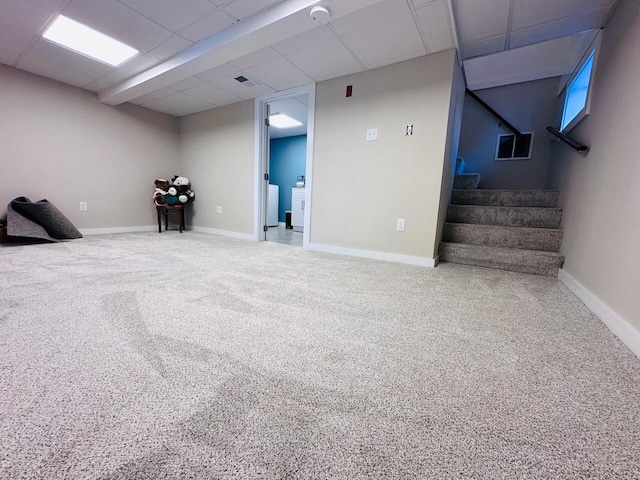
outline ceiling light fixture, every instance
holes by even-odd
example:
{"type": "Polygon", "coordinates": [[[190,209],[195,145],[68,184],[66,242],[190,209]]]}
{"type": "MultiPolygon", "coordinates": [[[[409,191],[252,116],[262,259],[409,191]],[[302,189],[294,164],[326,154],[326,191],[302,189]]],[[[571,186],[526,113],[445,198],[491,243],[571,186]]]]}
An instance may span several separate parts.
{"type": "Polygon", "coordinates": [[[301,126],[304,124],[287,115],[279,113],[277,113],[269,116],[269,125],[278,128],[291,128],[301,126]]]}
{"type": "Polygon", "coordinates": [[[47,40],[68,49],[112,66],[117,66],[137,54],[139,51],[131,47],[80,23],[60,14],[57,18],[41,36],[47,40]]]}

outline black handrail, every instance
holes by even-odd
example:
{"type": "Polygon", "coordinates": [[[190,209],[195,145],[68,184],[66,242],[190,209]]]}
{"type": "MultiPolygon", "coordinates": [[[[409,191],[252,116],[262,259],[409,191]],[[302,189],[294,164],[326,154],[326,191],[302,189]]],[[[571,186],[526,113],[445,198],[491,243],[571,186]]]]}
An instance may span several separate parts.
{"type": "Polygon", "coordinates": [[[503,124],[516,135],[517,139],[523,137],[523,134],[510,123],[490,106],[479,97],[472,91],[466,87],[465,91],[468,94],[503,124]]]}
{"type": "Polygon", "coordinates": [[[568,145],[572,148],[579,152],[585,152],[590,148],[578,142],[572,138],[561,132],[556,128],[551,126],[547,126],[546,130],[568,145]]]}

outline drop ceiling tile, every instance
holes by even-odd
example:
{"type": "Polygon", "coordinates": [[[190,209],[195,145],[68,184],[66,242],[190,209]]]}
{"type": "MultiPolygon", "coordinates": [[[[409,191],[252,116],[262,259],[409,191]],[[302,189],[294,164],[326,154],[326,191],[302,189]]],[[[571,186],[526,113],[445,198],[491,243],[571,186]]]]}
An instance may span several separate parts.
{"type": "Polygon", "coordinates": [[[237,19],[242,19],[252,15],[268,7],[277,3],[282,0],[236,0],[225,7],[222,8],[229,14],[237,19]]]}
{"type": "Polygon", "coordinates": [[[316,81],[320,81],[361,71],[364,69],[341,43],[335,38],[321,44],[287,56],[286,57],[292,64],[316,81]]]}
{"type": "MultiPolygon", "coordinates": [[[[27,53],[26,57],[38,60],[66,70],[70,73],[76,72],[79,77],[85,78],[89,77],[90,81],[106,73],[114,70],[114,68],[62,47],[40,38],[34,44],[27,53]]],[[[22,60],[18,64],[18,68],[22,68],[22,60]]]]}
{"type": "Polygon", "coordinates": [[[204,102],[183,92],[177,92],[168,96],[149,102],[144,106],[147,108],[176,116],[181,116],[214,108],[214,105],[207,102],[204,102]]]}
{"type": "Polygon", "coordinates": [[[540,42],[555,38],[563,37],[588,30],[600,28],[603,20],[606,16],[608,12],[606,8],[600,9],[596,15],[593,10],[586,11],[576,15],[568,17],[564,17],[542,24],[529,27],[512,32],[510,40],[510,47],[515,48],[540,42]]]}
{"type": "Polygon", "coordinates": [[[179,32],[180,36],[186,39],[196,42],[221,32],[225,30],[237,22],[235,18],[227,14],[223,11],[219,10],[203,18],[194,24],[184,29],[179,32]]]}
{"type": "Polygon", "coordinates": [[[164,87],[149,93],[141,96],[129,101],[129,103],[133,103],[139,105],[144,105],[153,101],[176,93],[176,90],[168,87],[164,87]]]}
{"type": "Polygon", "coordinates": [[[170,30],[176,32],[194,23],[204,16],[214,11],[215,6],[207,0],[181,0],[177,2],[174,0],[155,0],[151,2],[147,0],[119,0],[119,1],[170,30]]]}
{"type": "Polygon", "coordinates": [[[395,18],[400,14],[411,13],[405,0],[385,0],[369,7],[337,19],[333,20],[331,23],[339,35],[346,35],[360,30],[369,29],[376,27],[378,28],[386,22],[395,18]]]}
{"type": "Polygon", "coordinates": [[[70,69],[60,65],[53,63],[46,62],[38,58],[27,55],[20,59],[17,68],[22,70],[78,87],[81,87],[95,78],[90,74],[80,69],[70,69]]]}
{"type": "Polygon", "coordinates": [[[308,31],[273,45],[272,48],[282,55],[286,55],[309,48],[333,38],[335,35],[328,26],[324,25],[323,26],[319,26],[308,31]]]}
{"type": "Polygon", "coordinates": [[[16,25],[9,28],[0,29],[0,44],[3,48],[0,48],[0,63],[13,66],[17,61],[21,54],[29,47],[36,37],[33,31],[16,25]]]}
{"type": "Polygon", "coordinates": [[[615,0],[538,0],[534,1],[526,0],[514,0],[514,11],[512,25],[512,30],[518,30],[526,27],[559,19],[563,17],[572,16],[583,13],[590,10],[603,10],[608,12],[615,3],[615,0]]]}
{"type": "Polygon", "coordinates": [[[510,3],[511,0],[484,0],[480,8],[477,0],[455,0],[455,5],[457,16],[457,27],[462,43],[469,41],[476,41],[482,39],[507,34],[510,3]]]}
{"type": "Polygon", "coordinates": [[[498,36],[473,42],[463,43],[462,48],[464,58],[467,59],[483,55],[486,55],[503,51],[505,47],[506,35],[498,35],[498,36]]]}
{"type": "Polygon", "coordinates": [[[187,48],[194,43],[184,39],[177,35],[175,35],[170,38],[148,52],[148,54],[160,60],[164,60],[171,57],[187,48]]]}
{"type": "Polygon", "coordinates": [[[230,65],[242,71],[280,58],[279,54],[269,46],[229,62],[230,65]]]}
{"type": "Polygon", "coordinates": [[[171,36],[169,31],[124,5],[113,0],[74,0],[63,10],[63,14],[69,17],[133,47],[142,52],[157,45],[171,36]]]}
{"type": "Polygon", "coordinates": [[[434,2],[438,0],[412,0],[413,3],[416,8],[421,8],[421,7],[434,2]]]}
{"type": "Polygon", "coordinates": [[[30,0],[30,1],[48,9],[53,12],[57,12],[60,8],[67,0],[30,0]]]}
{"type": "Polygon", "coordinates": [[[430,53],[433,53],[455,47],[455,43],[448,3],[444,0],[436,0],[417,11],[419,23],[429,47],[430,53]]]}
{"type": "Polygon", "coordinates": [[[24,0],[14,0],[10,1],[4,0],[0,0],[0,32],[6,30],[10,30],[14,27],[21,27],[33,31],[34,35],[38,34],[54,15],[50,10],[24,0]]]}
{"type": "Polygon", "coordinates": [[[102,76],[84,87],[93,91],[100,91],[118,82],[126,79],[151,67],[160,61],[154,57],[146,55],[138,55],[120,66],[116,69],[102,76]]]}
{"type": "Polygon", "coordinates": [[[275,90],[268,86],[259,84],[252,87],[246,86],[238,82],[232,76],[226,77],[227,76],[216,79],[216,81],[208,82],[243,100],[254,98],[266,94],[275,92],[275,90]]]}
{"type": "Polygon", "coordinates": [[[177,91],[185,91],[192,88],[196,86],[204,83],[204,81],[196,77],[187,77],[187,78],[169,85],[169,87],[177,91]]]}
{"type": "Polygon", "coordinates": [[[359,58],[369,69],[421,56],[426,54],[424,46],[409,11],[406,11],[410,18],[403,18],[403,14],[387,20],[384,24],[384,28],[380,25],[357,31],[342,37],[359,58]]]}
{"type": "Polygon", "coordinates": [[[197,75],[196,76],[202,80],[208,82],[225,76],[230,77],[235,77],[241,73],[234,67],[228,64],[223,64],[203,72],[197,75]]]}
{"type": "Polygon", "coordinates": [[[224,90],[210,83],[203,83],[186,91],[186,93],[201,100],[217,106],[221,106],[238,102],[242,100],[241,98],[231,94],[224,90]]]}
{"type": "Polygon", "coordinates": [[[312,83],[314,81],[283,58],[278,59],[262,65],[246,70],[246,73],[259,82],[267,85],[279,91],[312,83]]]}

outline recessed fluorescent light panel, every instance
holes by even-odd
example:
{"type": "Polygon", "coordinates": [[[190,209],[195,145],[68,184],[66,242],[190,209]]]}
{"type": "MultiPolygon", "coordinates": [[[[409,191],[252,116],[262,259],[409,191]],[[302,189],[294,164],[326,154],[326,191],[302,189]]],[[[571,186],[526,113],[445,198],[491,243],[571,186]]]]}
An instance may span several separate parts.
{"type": "Polygon", "coordinates": [[[113,66],[117,66],[140,52],[129,46],[80,23],[60,15],[49,27],[43,34],[43,38],[61,46],[99,61],[113,66]]]}
{"type": "Polygon", "coordinates": [[[300,126],[304,125],[302,123],[284,114],[278,113],[269,116],[269,122],[270,126],[273,126],[277,128],[291,128],[300,126]]]}

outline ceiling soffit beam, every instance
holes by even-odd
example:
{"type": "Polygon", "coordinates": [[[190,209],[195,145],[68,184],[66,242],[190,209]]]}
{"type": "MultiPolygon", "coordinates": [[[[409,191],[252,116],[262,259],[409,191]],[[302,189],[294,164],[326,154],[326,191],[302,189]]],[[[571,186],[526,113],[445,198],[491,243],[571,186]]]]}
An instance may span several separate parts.
{"type": "Polygon", "coordinates": [[[234,25],[220,33],[207,38],[179,53],[173,57],[149,69],[99,92],[98,97],[100,102],[112,105],[117,105],[199,73],[223,64],[264,47],[294,36],[315,27],[314,23],[308,19],[308,15],[305,9],[319,2],[319,0],[287,0],[259,14],[234,25]]]}

